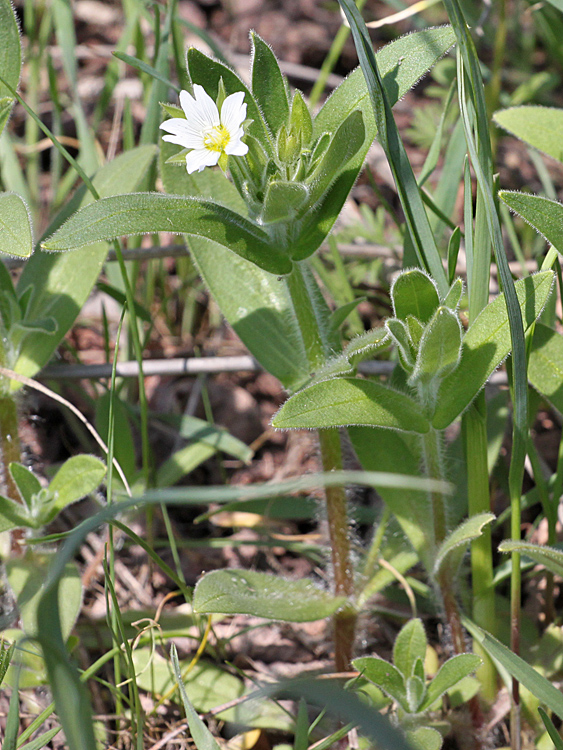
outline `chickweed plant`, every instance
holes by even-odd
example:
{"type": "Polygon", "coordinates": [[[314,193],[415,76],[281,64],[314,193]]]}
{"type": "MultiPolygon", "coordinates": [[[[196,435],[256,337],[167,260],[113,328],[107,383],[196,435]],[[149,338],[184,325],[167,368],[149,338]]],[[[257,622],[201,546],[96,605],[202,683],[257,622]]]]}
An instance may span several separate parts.
{"type": "MultiPolygon", "coordinates": [[[[71,3],[23,4],[26,62],[25,97],[18,94],[22,64],[19,24],[10,0],[0,0],[0,253],[26,261],[17,279],[0,263],[0,526],[5,585],[17,606],[0,646],[0,682],[12,688],[2,747],[40,750],[62,729],[69,750],[94,750],[110,743],[93,714],[87,680],[98,679],[111,699],[118,728],[128,727],[128,746],[142,748],[146,720],[141,692],[184,706],[189,732],[198,750],[215,750],[220,744],[200,715],[225,704],[218,717],[239,727],[283,730],[295,749],[339,747],[438,750],[451,731],[459,747],[494,747],[489,712],[503,689],[510,694],[510,748],[562,746],[563,696],[554,684],[560,675],[557,593],[563,570],[563,552],[557,546],[558,503],[563,489],[563,442],[552,472],[531,440],[530,426],[541,402],[563,413],[563,346],[555,287],[562,286],[558,252],[563,252],[563,208],[539,151],[562,163],[563,110],[535,105],[540,80],[505,94],[502,89],[507,27],[506,0],[498,0],[493,64],[486,83],[461,0],[443,0],[443,26],[418,29],[375,52],[357,3],[339,0],[344,21],[310,98],[291,88],[271,47],[253,31],[250,76],[247,85],[203,31],[215,57],[190,46],[184,58],[182,21],[175,0],[149,8],[139,0],[123,1],[125,23],[93,114],[87,116],[79,95],[71,3]],[[186,286],[197,288],[197,275],[253,357],[283,385],[288,397],[271,421],[274,428],[316,430],[322,473],[287,482],[251,486],[171,487],[218,450],[250,462],[252,450],[212,423],[187,417],[173,424],[190,443],[155,471],[149,438],[150,420],[142,356],[150,323],[150,290],[166,280],[127,261],[123,247],[142,250],[142,236],[172,232],[185,247],[186,286]],[[21,460],[17,408],[22,386],[39,387],[33,379],[54,355],[96,283],[120,303],[138,373],[138,409],[117,376],[117,341],[111,380],[95,392],[103,461],[86,453],[67,459],[46,487],[21,460]],[[193,590],[186,585],[167,505],[217,504],[237,510],[259,501],[289,502],[288,495],[321,489],[329,543],[321,553],[329,585],[241,568],[204,573],[193,590]],[[379,326],[364,331],[334,228],[377,138],[388,162],[402,213],[389,206],[402,247],[401,268],[390,284],[390,312],[379,326]],[[335,680],[303,678],[248,688],[238,675],[202,657],[218,618],[235,614],[296,623],[331,618],[335,680]],[[116,533],[139,545],[172,582],[188,608],[180,627],[152,624],[135,636],[115,590],[116,533]],[[96,661],[79,670],[70,652],[80,644],[74,631],[83,592],[74,557],[89,533],[108,526],[104,566],[109,646],[96,661]],[[452,75],[439,91],[442,113],[422,171],[415,175],[391,108],[446,54],[452,75]],[[129,108],[123,110],[123,152],[105,159],[94,134],[112,97],[123,61],[140,72],[147,115],[136,133],[129,108]],[[398,592],[399,581],[414,610],[398,630],[390,660],[360,651],[358,621],[374,616],[373,598],[385,588],[398,592]],[[504,189],[494,174],[498,132],[506,130],[531,149],[546,196],[504,189]],[[382,500],[382,512],[364,548],[351,532],[348,485],[371,486],[382,500]],[[521,627],[522,572],[531,569],[546,582],[543,627],[521,627]],[[28,687],[30,672],[49,689],[54,702],[21,730],[17,692],[28,687]],[[361,64],[317,108],[323,85],[350,32],[361,64]],[[66,534],[50,534],[47,526],[62,510],[87,494],[104,506],[66,534]],[[510,501],[501,518],[491,511],[491,484],[511,403],[509,467],[493,477],[510,501]],[[38,187],[38,139],[52,143],[47,223],[38,187]],[[150,522],[153,505],[162,507],[174,569],[155,552],[150,522]],[[522,507],[547,528],[548,546],[522,536],[522,507]],[[42,66],[46,63],[53,110],[49,128],[38,115],[42,66]],[[78,153],[69,154],[60,116],[68,96],[76,125],[78,153]],[[316,252],[329,243],[340,305],[333,298],[316,252]],[[70,92],[61,95],[48,44],[54,30],[70,92]],[[433,617],[443,635],[439,660],[418,609],[433,617]],[[487,382],[505,362],[509,388],[489,398],[487,382]],[[194,659],[180,660],[173,639],[193,636],[198,633],[194,659]],[[131,511],[147,509],[147,539],[127,526],[131,511]],[[391,364],[384,375],[366,375],[366,364],[381,354],[391,364]],[[362,471],[345,470],[342,439],[352,446],[362,471]],[[131,422],[137,422],[141,438],[141,467],[135,466],[131,422]],[[14,105],[24,120],[22,137],[7,124],[14,105]],[[141,32],[151,22],[155,46],[149,56],[141,32]],[[535,484],[524,493],[524,469],[528,457],[535,484]],[[511,211],[538,232],[539,241],[512,219],[511,211]],[[525,233],[537,249],[531,274],[525,233]],[[280,697],[295,700],[296,716],[284,710],[280,697]],[[17,159],[16,140],[25,140],[24,160],[17,159]],[[518,262],[509,266],[505,237],[518,262]],[[348,320],[358,334],[345,340],[348,320]],[[493,275],[500,291],[489,295],[493,275]]],[[[536,9],[538,36],[559,61],[550,34],[563,29],[560,3],[536,9]]]]}

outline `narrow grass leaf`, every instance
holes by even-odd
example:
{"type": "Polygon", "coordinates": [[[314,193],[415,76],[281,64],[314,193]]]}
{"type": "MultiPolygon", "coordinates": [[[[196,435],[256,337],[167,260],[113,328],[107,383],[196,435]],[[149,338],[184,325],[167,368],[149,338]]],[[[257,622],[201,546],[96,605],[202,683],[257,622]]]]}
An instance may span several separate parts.
{"type": "Polygon", "coordinates": [[[375,115],[378,138],[384,149],[392,171],[405,215],[408,228],[421,266],[429,270],[443,295],[447,293],[448,285],[444,269],[420,194],[418,186],[392,114],[391,108],[368,33],[362,18],[355,4],[350,0],[338,0],[348,20],[354,39],[361,67],[365,77],[375,115]]]}
{"type": "Polygon", "coordinates": [[[561,736],[555,727],[551,719],[548,715],[543,708],[539,707],[538,712],[551,739],[554,744],[556,750],[563,750],[563,740],[561,736]]]}
{"type": "Polygon", "coordinates": [[[521,658],[515,654],[490,634],[480,629],[475,629],[474,635],[491,657],[498,661],[510,674],[527,688],[538,699],[558,716],[563,719],[563,695],[553,684],[521,658]]]}
{"type": "Polygon", "coordinates": [[[61,731],[61,727],[55,727],[40,735],[28,743],[22,745],[18,745],[18,750],[40,750],[44,747],[61,731]]]}

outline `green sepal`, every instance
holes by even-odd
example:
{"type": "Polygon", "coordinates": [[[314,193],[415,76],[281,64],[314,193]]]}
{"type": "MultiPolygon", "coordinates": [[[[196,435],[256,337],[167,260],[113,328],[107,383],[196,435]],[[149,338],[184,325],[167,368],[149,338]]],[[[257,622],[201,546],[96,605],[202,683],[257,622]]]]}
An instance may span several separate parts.
{"type": "Polygon", "coordinates": [[[166,164],[177,164],[186,167],[186,156],[192,149],[187,148],[183,148],[178,152],[171,156],[167,159],[165,161],[166,164]]]}
{"type": "Polygon", "coordinates": [[[181,107],[168,103],[161,103],[161,106],[166,113],[172,118],[178,118],[187,119],[184,111],[181,107]]]}

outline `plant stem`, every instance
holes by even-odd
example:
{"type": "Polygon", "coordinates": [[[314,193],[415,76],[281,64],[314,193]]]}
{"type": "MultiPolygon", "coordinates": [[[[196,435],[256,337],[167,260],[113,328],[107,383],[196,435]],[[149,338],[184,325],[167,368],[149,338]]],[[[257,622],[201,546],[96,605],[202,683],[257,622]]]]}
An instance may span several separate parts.
{"type": "MultiPolygon", "coordinates": [[[[354,577],[350,559],[347,505],[344,487],[326,487],[326,508],[330,540],[334,582],[334,596],[343,596],[349,599],[354,595],[354,577]]],[[[352,608],[345,608],[335,614],[333,618],[335,650],[335,667],[337,672],[348,671],[353,654],[356,613],[352,608]]],[[[319,437],[321,456],[324,471],[340,470],[342,466],[342,459],[340,438],[337,428],[319,429],[319,437]]]]}
{"type": "MultiPolygon", "coordinates": [[[[486,406],[483,391],[462,418],[462,426],[467,468],[467,481],[468,513],[470,517],[490,510],[490,500],[487,451],[486,406]]],[[[495,595],[493,584],[493,565],[490,526],[485,526],[481,536],[473,541],[471,545],[472,599],[472,617],[477,625],[494,634],[496,630],[495,595]]],[[[497,696],[497,679],[495,667],[491,659],[478,642],[474,641],[473,650],[483,659],[483,664],[479,669],[477,674],[482,686],[482,697],[491,703],[497,696]]]]}
{"type": "Polygon", "coordinates": [[[9,463],[20,461],[21,453],[19,440],[17,410],[15,399],[10,396],[2,396],[0,399],[0,492],[15,500],[19,500],[19,494],[15,484],[9,471],[9,463]]]}
{"type": "MultiPolygon", "coordinates": [[[[450,568],[443,566],[437,577],[436,582],[440,590],[447,624],[449,628],[453,649],[456,654],[461,654],[467,651],[466,642],[461,620],[455,589],[454,574],[450,568]]],[[[436,430],[431,429],[422,439],[426,477],[441,480],[445,479],[442,449],[442,433],[436,430]]],[[[437,548],[444,540],[448,530],[447,507],[447,498],[441,493],[435,490],[431,495],[431,502],[434,524],[434,542],[437,548]]],[[[476,748],[482,748],[482,739],[480,735],[483,724],[483,718],[477,695],[468,702],[475,734],[476,748]]]]}
{"type": "MultiPolygon", "coordinates": [[[[442,456],[441,434],[437,431],[431,428],[422,438],[423,458],[425,466],[425,474],[428,478],[437,479],[444,479],[442,456]]],[[[434,542],[437,547],[444,541],[447,530],[446,508],[445,499],[442,493],[438,491],[431,491],[430,496],[434,527],[434,542]]]]}
{"type": "MultiPolygon", "coordinates": [[[[354,573],[351,561],[348,517],[346,496],[344,486],[325,488],[326,509],[331,549],[335,596],[344,596],[351,601],[354,593],[354,573]]],[[[287,279],[296,317],[300,328],[312,372],[323,364],[327,357],[315,306],[312,298],[313,290],[308,289],[307,280],[303,273],[301,264],[295,263],[294,269],[287,279]]],[[[357,613],[350,605],[336,613],[333,618],[335,657],[335,668],[337,672],[347,671],[353,654],[354,638],[357,613]]],[[[329,472],[342,469],[342,456],[340,438],[337,428],[318,430],[323,471],[329,472]]]]}

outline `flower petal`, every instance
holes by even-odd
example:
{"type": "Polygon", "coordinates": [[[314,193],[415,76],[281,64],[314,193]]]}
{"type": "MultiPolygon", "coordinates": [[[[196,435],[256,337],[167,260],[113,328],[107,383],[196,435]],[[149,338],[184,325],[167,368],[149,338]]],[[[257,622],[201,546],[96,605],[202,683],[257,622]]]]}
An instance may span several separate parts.
{"type": "Polygon", "coordinates": [[[216,103],[214,101],[207,93],[201,85],[194,84],[194,92],[197,105],[199,111],[207,128],[216,126],[220,124],[220,118],[216,103]]]}
{"type": "Polygon", "coordinates": [[[225,151],[226,154],[231,155],[244,156],[248,151],[248,145],[240,140],[233,140],[226,146],[225,151]]]}
{"type": "Polygon", "coordinates": [[[187,148],[203,148],[203,136],[202,132],[193,128],[184,119],[177,119],[170,120],[163,122],[160,126],[161,129],[167,131],[172,136],[164,136],[163,140],[181,145],[187,148]]]}
{"type": "Polygon", "coordinates": [[[218,162],[220,154],[216,151],[211,151],[205,148],[193,150],[186,155],[186,167],[189,174],[195,172],[196,170],[200,172],[207,166],[215,166],[218,162]]]}
{"type": "Polygon", "coordinates": [[[239,129],[242,123],[246,118],[247,105],[243,101],[245,96],[244,92],[237,92],[228,96],[224,101],[221,110],[221,122],[232,136],[237,129],[239,129]]]}

